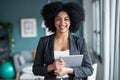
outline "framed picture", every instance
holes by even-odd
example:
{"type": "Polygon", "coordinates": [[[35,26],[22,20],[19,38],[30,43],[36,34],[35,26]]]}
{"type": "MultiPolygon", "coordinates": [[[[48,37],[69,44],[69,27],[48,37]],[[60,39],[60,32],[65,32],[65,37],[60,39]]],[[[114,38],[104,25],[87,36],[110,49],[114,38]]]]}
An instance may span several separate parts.
{"type": "Polygon", "coordinates": [[[24,18],[26,19],[21,19],[21,36],[24,37],[36,37],[37,36],[36,23],[36,19],[32,18],[24,18]]]}

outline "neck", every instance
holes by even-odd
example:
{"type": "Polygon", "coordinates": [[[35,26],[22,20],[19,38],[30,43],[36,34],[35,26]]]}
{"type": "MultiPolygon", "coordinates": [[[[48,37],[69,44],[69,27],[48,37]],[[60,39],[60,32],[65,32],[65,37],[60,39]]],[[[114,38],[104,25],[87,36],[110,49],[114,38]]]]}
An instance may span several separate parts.
{"type": "Polygon", "coordinates": [[[68,39],[69,33],[69,32],[65,33],[56,33],[56,39],[68,39]]]}

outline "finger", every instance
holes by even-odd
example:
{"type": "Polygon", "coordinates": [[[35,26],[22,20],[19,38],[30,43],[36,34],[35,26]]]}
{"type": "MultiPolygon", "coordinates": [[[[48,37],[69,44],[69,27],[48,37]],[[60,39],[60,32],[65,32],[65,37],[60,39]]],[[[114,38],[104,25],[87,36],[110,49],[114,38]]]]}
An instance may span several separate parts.
{"type": "Polygon", "coordinates": [[[62,58],[58,59],[62,62],[64,61],[62,58]]]}
{"type": "Polygon", "coordinates": [[[61,64],[64,66],[64,68],[67,64],[65,62],[61,64]]]}
{"type": "Polygon", "coordinates": [[[57,69],[53,71],[55,72],[55,73],[59,71],[57,69]]]}
{"type": "Polygon", "coordinates": [[[53,74],[57,75],[59,74],[55,73],[53,74]]]}

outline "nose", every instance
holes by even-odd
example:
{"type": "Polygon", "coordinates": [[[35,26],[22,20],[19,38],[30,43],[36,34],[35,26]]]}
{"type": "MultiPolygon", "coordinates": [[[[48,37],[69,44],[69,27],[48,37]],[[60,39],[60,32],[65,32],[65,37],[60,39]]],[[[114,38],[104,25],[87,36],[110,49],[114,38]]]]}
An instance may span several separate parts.
{"type": "Polygon", "coordinates": [[[66,24],[65,23],[64,19],[61,19],[61,23],[60,21],[61,25],[62,25],[66,24]]]}

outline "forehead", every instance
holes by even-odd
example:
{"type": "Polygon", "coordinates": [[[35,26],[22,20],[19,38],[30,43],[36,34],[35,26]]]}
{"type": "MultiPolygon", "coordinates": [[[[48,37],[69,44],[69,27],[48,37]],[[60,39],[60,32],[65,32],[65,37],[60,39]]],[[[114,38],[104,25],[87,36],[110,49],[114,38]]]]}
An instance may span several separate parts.
{"type": "Polygon", "coordinates": [[[70,16],[66,13],[68,12],[62,11],[61,11],[55,16],[58,17],[62,17],[60,16],[64,17],[68,17],[70,16]]]}

